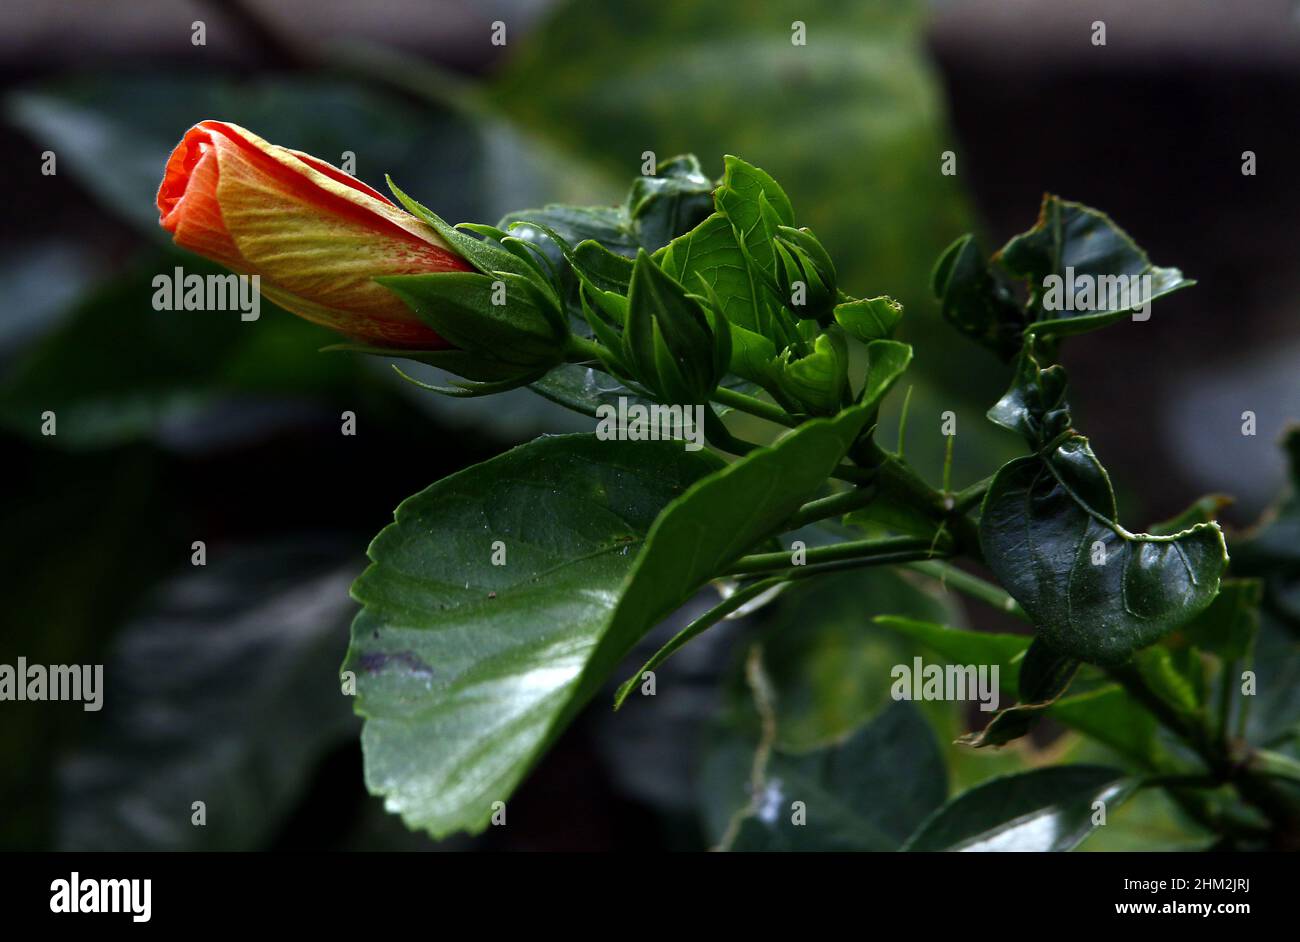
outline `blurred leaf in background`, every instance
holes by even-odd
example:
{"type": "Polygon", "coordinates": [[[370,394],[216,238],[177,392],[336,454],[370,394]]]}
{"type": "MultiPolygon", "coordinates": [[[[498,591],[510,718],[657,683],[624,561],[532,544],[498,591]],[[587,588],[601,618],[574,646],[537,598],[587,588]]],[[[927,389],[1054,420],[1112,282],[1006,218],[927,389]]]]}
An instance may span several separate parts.
{"type": "Polygon", "coordinates": [[[322,755],[359,731],[336,671],[353,611],[347,589],[360,562],[354,548],[310,538],[268,545],[226,547],[223,559],[165,582],[115,641],[104,665],[106,702],[81,745],[59,763],[56,847],[66,850],[232,850],[266,846],[306,788],[322,755]],[[195,824],[196,802],[202,802],[202,826],[195,824]]]}

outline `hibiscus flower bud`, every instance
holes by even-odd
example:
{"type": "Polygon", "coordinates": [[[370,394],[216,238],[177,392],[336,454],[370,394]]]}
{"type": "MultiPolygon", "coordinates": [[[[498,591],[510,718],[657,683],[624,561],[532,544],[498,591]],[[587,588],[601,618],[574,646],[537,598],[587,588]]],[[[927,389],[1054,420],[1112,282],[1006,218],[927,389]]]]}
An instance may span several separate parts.
{"type": "Polygon", "coordinates": [[[471,267],[429,224],[403,210],[363,182],[310,155],[273,145],[237,125],[208,120],[191,127],[169,158],[157,200],[161,223],[179,245],[245,275],[259,275],[262,293],[273,302],[307,320],[327,326],[359,342],[383,348],[438,350],[452,346],[395,294],[374,280],[380,276],[472,271],[471,267]]]}
{"type": "Polygon", "coordinates": [[[776,256],[776,277],[783,299],[798,317],[826,322],[836,302],[836,270],[828,254],[814,235],[807,229],[798,229],[788,226],[779,226],[773,244],[776,256]]]}

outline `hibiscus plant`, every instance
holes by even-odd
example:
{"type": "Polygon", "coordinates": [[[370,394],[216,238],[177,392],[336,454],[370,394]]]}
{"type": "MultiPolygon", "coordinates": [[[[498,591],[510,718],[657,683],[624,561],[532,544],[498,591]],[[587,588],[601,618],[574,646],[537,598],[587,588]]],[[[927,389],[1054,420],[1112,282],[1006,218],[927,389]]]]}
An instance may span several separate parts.
{"type": "MultiPolygon", "coordinates": [[[[1176,269],[1159,267],[1103,212],[1047,195],[1034,225],[988,256],[969,235],[956,240],[934,266],[933,289],[947,323],[1012,366],[1014,381],[986,418],[1023,441],[1023,453],[964,490],[930,482],[878,433],[881,410],[907,410],[898,389],[913,348],[894,338],[904,312],[890,297],[848,294],[828,252],[769,173],[729,155],[716,181],[689,155],[646,168],[619,207],[545,206],[488,224],[451,225],[389,181],[394,200],[312,156],[275,146],[236,126],[208,120],[190,130],[169,161],[158,201],[162,224],[180,244],[253,279],[274,302],[345,337],[332,351],[399,358],[443,371],[414,381],[454,398],[524,389],[591,418],[593,432],[544,436],[438,482],[403,502],[369,548],[371,563],[352,589],[359,606],[341,678],[362,717],[367,786],[410,826],[440,837],[499,824],[517,787],[588,702],[619,709],[647,696],[672,696],[673,653],[722,621],[793,603],[807,624],[820,618],[821,589],[848,571],[893,566],[920,583],[969,596],[973,621],[1022,619],[1024,631],[973,630],[897,611],[860,619],[938,658],[993,678],[992,708],[962,714],[961,749],[991,750],[1032,741],[1055,723],[1091,738],[1115,763],[1054,763],[986,780],[949,799],[941,774],[904,757],[935,752],[936,725],[891,710],[821,755],[775,753],[763,662],[747,665],[760,728],[720,842],[734,848],[1072,849],[1136,795],[1158,790],[1224,847],[1295,846],[1300,839],[1300,767],[1286,734],[1251,712],[1276,676],[1256,651],[1261,619],[1283,632],[1300,628],[1295,589],[1300,504],[1285,501],[1260,527],[1226,541],[1211,497],[1145,532],[1121,523],[1109,474],[1071,419],[1061,349],[1071,335],[1113,326],[1138,342],[1152,301],[1193,284],[1176,269]],[[908,812],[848,809],[885,836],[847,826],[821,780],[911,774],[908,812]],[[652,630],[688,607],[692,617],[638,668],[627,658],[652,630]]],[[[942,668],[906,680],[907,665],[886,665],[855,677],[861,689],[891,689],[894,699],[965,699],[942,668]]],[[[1285,444],[1300,466],[1300,435],[1285,444]]]]}

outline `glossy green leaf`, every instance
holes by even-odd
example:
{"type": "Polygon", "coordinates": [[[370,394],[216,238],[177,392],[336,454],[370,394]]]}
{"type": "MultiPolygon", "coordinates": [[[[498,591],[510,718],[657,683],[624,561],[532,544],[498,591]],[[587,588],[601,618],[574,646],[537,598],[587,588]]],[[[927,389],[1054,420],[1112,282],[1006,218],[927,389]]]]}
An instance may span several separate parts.
{"type": "Polygon", "coordinates": [[[904,851],[1009,851],[1034,852],[1073,850],[1096,828],[1094,802],[1103,802],[1106,815],[1119,807],[1134,791],[1137,783],[1119,770],[1096,766],[1074,765],[1040,769],[993,779],[954,798],[930,817],[908,841],[904,851]]]}
{"type": "Polygon", "coordinates": [[[1044,457],[1029,456],[1011,461],[998,472],[984,500],[979,532],[986,560],[1005,588],[1027,612],[1046,641],[1060,653],[1097,664],[1117,664],[1190,620],[1214,599],[1228,556],[1218,524],[1202,524],[1169,537],[1130,533],[1118,524],[1115,500],[1107,474],[1093,454],[1085,438],[1073,435],[1044,457]]]}
{"type": "Polygon", "coordinates": [[[363,734],[368,786],[410,825],[438,836],[486,827],[494,801],[504,801],[586,698],[577,681],[612,619],[638,548],[662,508],[718,464],[707,452],[687,453],[678,443],[602,441],[583,435],[543,438],[443,480],[404,502],[369,549],[373,565],[358,579],[352,593],[364,607],[352,626],[352,644],[345,667],[357,676],[357,711],[367,719],[363,734]],[[491,565],[496,540],[503,545],[506,565],[491,565]]]}
{"type": "Polygon", "coordinates": [[[1155,267],[1141,248],[1103,212],[1050,195],[1045,195],[1035,227],[1009,241],[998,254],[999,264],[1010,273],[1029,282],[1032,321],[1025,330],[1043,338],[1081,333],[1116,322],[1131,315],[1144,304],[1193,284],[1178,269],[1155,267]],[[1063,281],[1055,297],[1044,280],[1054,275],[1063,281]],[[1084,292],[1090,285],[1095,296],[1089,301],[1084,292]],[[1131,283],[1139,286],[1136,294],[1128,289],[1131,283]],[[1082,309],[1065,311],[1065,305],[1082,309]],[[1078,291],[1073,290],[1076,282],[1082,283],[1078,291]]]}
{"type": "Polygon", "coordinates": [[[653,175],[638,175],[630,189],[625,208],[641,246],[652,252],[669,243],[673,238],[698,226],[714,209],[713,192],[715,183],[704,173],[695,155],[681,155],[658,164],[653,175]]]}
{"type": "Polygon", "coordinates": [[[1056,364],[1042,370],[1031,348],[1027,346],[1020,354],[1016,363],[1016,374],[1011,387],[987,413],[988,419],[998,425],[1021,434],[1035,450],[1041,449],[1070,427],[1071,416],[1065,398],[1068,383],[1064,368],[1056,364]]]}
{"type": "Polygon", "coordinates": [[[960,238],[949,246],[940,257],[931,275],[932,292],[939,301],[943,317],[961,332],[995,352],[1005,360],[1011,360],[1021,347],[1023,340],[1024,315],[1010,290],[990,268],[976,246],[973,236],[968,235],[960,238]]]}
{"type": "Polygon", "coordinates": [[[539,209],[528,209],[511,212],[502,218],[499,227],[522,239],[545,245],[549,238],[541,228],[531,225],[536,223],[554,231],[572,246],[590,240],[617,254],[632,258],[641,246],[632,229],[625,211],[615,207],[549,204],[539,209]]]}

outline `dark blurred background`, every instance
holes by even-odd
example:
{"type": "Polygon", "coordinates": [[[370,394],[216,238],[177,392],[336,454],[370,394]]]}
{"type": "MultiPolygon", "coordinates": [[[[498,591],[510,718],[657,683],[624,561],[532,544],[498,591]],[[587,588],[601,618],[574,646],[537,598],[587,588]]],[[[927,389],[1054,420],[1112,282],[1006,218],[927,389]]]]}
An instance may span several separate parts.
{"type": "MultiPolygon", "coordinates": [[[[1160,264],[1177,266],[1200,284],[1155,305],[1151,319],[1076,339],[1066,347],[1076,418],[1116,480],[1125,520],[1141,527],[1214,490],[1237,496],[1227,521],[1247,525],[1283,483],[1277,434],[1300,414],[1300,273],[1294,263],[1300,205],[1300,14],[1289,0],[857,2],[494,2],[302,0],[75,2],[11,0],[0,9],[1,161],[6,186],[0,226],[0,434],[5,456],[2,663],[104,663],[109,691],[101,714],[70,704],[0,703],[0,847],[53,848],[606,849],[704,846],[719,819],[697,797],[703,739],[734,681],[738,627],[731,622],[690,647],[672,665],[679,694],[613,717],[598,702],[561,741],[515,797],[511,827],[438,845],[407,831],[364,791],[357,723],[335,680],[354,606],[346,596],[369,542],[401,500],[443,476],[544,432],[590,428],[589,422],[527,393],[453,403],[404,385],[378,360],[316,352],[331,336],[268,306],[254,328],[218,314],[153,312],[151,276],[198,260],[170,249],[152,203],[165,157],[190,124],[215,116],[336,163],[354,153],[357,176],[381,186],[384,172],[449,220],[493,222],[506,212],[548,202],[615,203],[643,159],[693,150],[714,175],[731,152],[771,171],[834,255],[847,291],[898,296],[907,307],[905,338],[917,345],[907,455],[935,482],[942,462],[941,411],[958,412],[955,486],[981,478],[1018,446],[981,417],[1006,384],[1005,368],[942,324],[928,292],[928,269],[947,242],[973,229],[989,251],[1034,222],[1041,194],[1051,191],[1108,211],[1160,264]],[[338,434],[341,410],[357,413],[357,436],[338,434]],[[207,802],[209,825],[190,826],[192,801],[207,802]],[[1258,415],[1257,436],[1238,434],[1245,410],[1258,415]],[[939,174],[943,151],[957,153],[957,176],[939,174]],[[206,543],[207,566],[190,565],[194,540],[206,543]],[[1257,175],[1242,176],[1242,151],[1256,153],[1257,175]],[[57,414],[57,436],[41,435],[43,412],[57,414]],[[807,46],[791,45],[794,20],[806,24],[807,46]],[[494,20],[506,24],[505,45],[492,44],[494,20]],[[1105,22],[1106,45],[1093,45],[1094,21],[1105,22]]],[[[952,760],[954,781],[976,780],[1030,755],[952,760]]]]}

